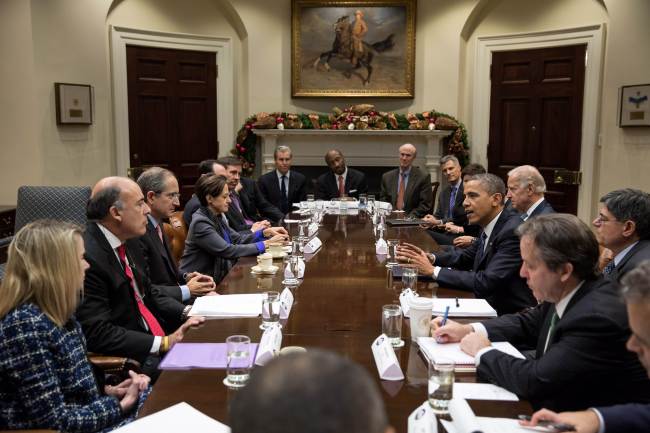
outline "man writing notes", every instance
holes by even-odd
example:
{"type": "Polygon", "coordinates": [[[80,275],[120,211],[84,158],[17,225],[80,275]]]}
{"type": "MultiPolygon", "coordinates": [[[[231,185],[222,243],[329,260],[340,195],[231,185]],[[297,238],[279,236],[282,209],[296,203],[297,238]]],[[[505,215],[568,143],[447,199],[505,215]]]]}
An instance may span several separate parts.
{"type": "Polygon", "coordinates": [[[292,156],[291,149],[287,146],[278,146],[274,152],[275,170],[261,176],[258,181],[258,185],[260,190],[266,199],[277,206],[283,214],[287,214],[291,209],[293,203],[297,203],[306,200],[306,180],[304,175],[295,171],[291,170],[292,156]]]}
{"type": "Polygon", "coordinates": [[[521,260],[518,238],[514,231],[522,222],[518,214],[504,209],[503,200],[505,193],[505,185],[501,179],[491,174],[481,174],[468,179],[464,186],[464,207],[468,214],[469,222],[482,226],[481,236],[466,249],[454,247],[435,255],[426,253],[414,245],[405,244],[399,248],[398,259],[417,264],[420,273],[433,276],[441,286],[471,291],[479,298],[485,298],[499,314],[513,313],[537,304],[525,282],[519,275],[521,260]]]}
{"type": "Polygon", "coordinates": [[[434,336],[442,342],[460,342],[461,349],[475,358],[478,377],[503,387],[530,401],[535,408],[546,407],[556,410],[572,410],[601,405],[650,401],[650,382],[638,359],[624,348],[630,334],[625,307],[614,283],[597,275],[598,245],[594,235],[588,227],[575,216],[567,214],[550,214],[529,219],[517,231],[520,239],[523,261],[521,272],[540,304],[523,312],[504,316],[483,322],[463,325],[452,321],[441,327],[442,318],[438,317],[433,320],[434,336]],[[519,359],[493,348],[490,341],[507,341],[518,347],[535,347],[534,359],[519,359]]]}
{"type": "MultiPolygon", "coordinates": [[[[646,433],[650,428],[650,405],[629,403],[615,406],[594,408],[579,412],[568,412],[557,414],[546,409],[541,410],[534,414],[531,421],[523,424],[535,426],[542,420],[573,425],[578,433],[646,433]]],[[[622,278],[623,294],[627,308],[629,322],[632,333],[627,343],[627,348],[637,354],[646,371],[650,374],[650,261],[645,261],[622,278]]]]}
{"type": "Polygon", "coordinates": [[[432,205],[432,196],[430,175],[417,167],[412,166],[417,154],[417,150],[412,144],[406,143],[399,148],[399,168],[395,169],[383,174],[381,184],[380,200],[391,203],[394,210],[402,210],[409,216],[420,218],[427,214],[430,210],[432,205]]]}
{"type": "Polygon", "coordinates": [[[521,217],[523,221],[536,216],[555,212],[551,205],[545,200],[544,195],[546,189],[546,185],[543,177],[535,167],[528,165],[524,165],[514,168],[508,172],[507,190],[507,197],[510,201],[514,209],[521,213],[521,217]]]}
{"type": "Polygon", "coordinates": [[[317,185],[316,198],[324,200],[349,196],[354,197],[358,197],[358,195],[367,193],[368,188],[365,175],[360,171],[347,167],[344,157],[341,151],[336,148],[327,152],[325,156],[325,161],[330,170],[317,178],[317,185]]]}
{"type": "Polygon", "coordinates": [[[644,260],[650,259],[650,194],[636,189],[622,189],[607,193],[601,199],[599,214],[592,224],[595,228],[597,238],[600,244],[611,251],[613,259],[603,268],[603,274],[615,280],[620,280],[623,275],[644,260]]]}
{"type": "Polygon", "coordinates": [[[145,235],[149,208],[139,186],[128,178],[110,177],[100,180],[94,187],[87,208],[88,222],[84,236],[86,259],[90,266],[85,275],[83,300],[76,313],[86,338],[88,350],[104,354],[129,357],[141,362],[143,372],[154,379],[160,374],[157,366],[161,355],[182,338],[189,327],[203,322],[202,318],[186,318],[189,308],[171,297],[163,294],[159,285],[151,285],[145,259],[138,238],[145,235]]]}

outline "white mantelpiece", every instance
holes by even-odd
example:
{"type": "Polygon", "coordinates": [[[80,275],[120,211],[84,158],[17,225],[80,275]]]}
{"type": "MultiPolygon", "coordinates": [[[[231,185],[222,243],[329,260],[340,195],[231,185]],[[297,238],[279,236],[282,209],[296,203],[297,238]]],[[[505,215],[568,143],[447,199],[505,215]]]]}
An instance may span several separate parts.
{"type": "Polygon", "coordinates": [[[347,163],[351,166],[381,166],[390,167],[398,165],[398,147],[405,143],[411,143],[418,148],[418,156],[415,164],[428,171],[432,181],[441,181],[439,162],[443,153],[441,139],[454,131],[438,130],[333,130],[307,129],[253,129],[254,133],[261,137],[262,163],[262,172],[264,173],[274,168],[273,152],[277,145],[289,145],[293,151],[293,165],[316,166],[323,166],[325,153],[332,148],[339,148],[343,153],[347,163]]]}

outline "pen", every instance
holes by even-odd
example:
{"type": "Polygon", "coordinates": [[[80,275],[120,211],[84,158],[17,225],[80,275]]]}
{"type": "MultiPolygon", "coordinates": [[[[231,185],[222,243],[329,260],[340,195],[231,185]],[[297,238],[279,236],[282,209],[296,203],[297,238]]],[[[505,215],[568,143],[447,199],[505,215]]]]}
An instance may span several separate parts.
{"type": "MultiPolygon", "coordinates": [[[[576,431],[575,426],[567,423],[557,423],[547,420],[539,420],[536,425],[540,426],[547,427],[554,430],[558,432],[567,432],[576,431]]],[[[520,420],[530,421],[532,416],[525,415],[517,415],[520,420]]]]}
{"type": "MultiPolygon", "coordinates": [[[[445,311],[440,327],[445,326],[445,325],[447,321],[450,308],[448,304],[445,309],[445,311]]],[[[440,342],[440,341],[438,337],[436,337],[436,340],[439,344],[440,342]]]]}
{"type": "Polygon", "coordinates": [[[456,303],[456,307],[458,308],[460,307],[459,302],[459,300],[457,296],[455,299],[456,303]]]}

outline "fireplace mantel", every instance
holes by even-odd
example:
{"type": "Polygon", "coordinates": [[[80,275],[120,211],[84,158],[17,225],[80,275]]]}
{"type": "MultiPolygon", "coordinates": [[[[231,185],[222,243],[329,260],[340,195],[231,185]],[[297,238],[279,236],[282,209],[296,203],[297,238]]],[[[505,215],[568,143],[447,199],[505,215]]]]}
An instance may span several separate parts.
{"type": "Polygon", "coordinates": [[[354,166],[370,166],[393,167],[398,165],[398,147],[405,143],[411,143],[418,148],[418,157],[415,163],[430,173],[432,181],[441,181],[439,161],[442,155],[441,139],[454,131],[442,130],[348,130],[298,129],[254,129],[253,132],[261,138],[261,160],[263,173],[272,170],[274,166],[273,152],[277,145],[289,145],[293,151],[293,165],[324,166],[324,154],[330,149],[337,148],[342,151],[349,165],[354,166]]]}

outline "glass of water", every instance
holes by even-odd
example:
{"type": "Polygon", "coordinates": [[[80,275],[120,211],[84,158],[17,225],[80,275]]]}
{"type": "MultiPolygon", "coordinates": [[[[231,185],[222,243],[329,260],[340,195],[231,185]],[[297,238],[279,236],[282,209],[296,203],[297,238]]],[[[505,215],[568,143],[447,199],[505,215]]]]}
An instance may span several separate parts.
{"type": "Polygon", "coordinates": [[[280,308],[280,299],[278,291],[268,291],[264,292],[264,296],[262,300],[262,322],[259,328],[265,330],[274,326],[281,327],[279,322],[280,308]]]}
{"type": "Polygon", "coordinates": [[[397,239],[388,239],[387,241],[388,251],[388,255],[387,260],[386,267],[392,267],[398,265],[397,258],[396,260],[397,254],[397,247],[399,244],[399,240],[397,239]]]}
{"type": "Polygon", "coordinates": [[[308,205],[308,209],[313,210],[315,207],[314,198],[315,200],[314,194],[307,194],[306,196],[308,205]]]}
{"type": "Polygon", "coordinates": [[[434,413],[440,414],[444,414],[448,413],[448,406],[450,401],[453,397],[454,371],[455,366],[453,360],[444,358],[439,358],[434,362],[433,360],[429,362],[428,378],[428,401],[434,413]]]}
{"type": "Polygon", "coordinates": [[[287,260],[287,265],[291,274],[288,278],[285,274],[285,278],[282,282],[283,285],[290,286],[297,286],[299,283],[297,276],[299,272],[299,257],[295,255],[290,255],[287,260]]]}
{"type": "Polygon", "coordinates": [[[246,385],[249,379],[251,367],[250,344],[250,337],[243,335],[233,335],[226,338],[227,352],[227,375],[223,383],[230,388],[240,388],[246,385]]]}
{"type": "Polygon", "coordinates": [[[409,289],[414,292],[417,293],[418,272],[416,267],[411,265],[402,265],[402,278],[403,290],[409,289]]]}
{"type": "Polygon", "coordinates": [[[375,208],[375,196],[373,195],[368,195],[367,198],[367,207],[369,212],[372,213],[374,212],[375,208]]]}
{"type": "Polygon", "coordinates": [[[389,341],[393,347],[402,347],[405,342],[401,339],[402,323],[402,313],[400,305],[390,304],[382,306],[382,332],[388,337],[389,341]]]}
{"type": "Polygon", "coordinates": [[[366,209],[367,201],[368,199],[366,194],[359,194],[359,209],[366,209]]]}

